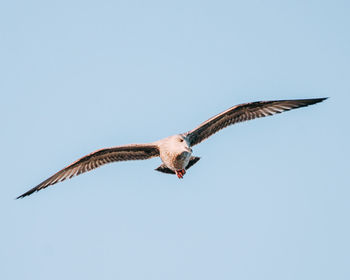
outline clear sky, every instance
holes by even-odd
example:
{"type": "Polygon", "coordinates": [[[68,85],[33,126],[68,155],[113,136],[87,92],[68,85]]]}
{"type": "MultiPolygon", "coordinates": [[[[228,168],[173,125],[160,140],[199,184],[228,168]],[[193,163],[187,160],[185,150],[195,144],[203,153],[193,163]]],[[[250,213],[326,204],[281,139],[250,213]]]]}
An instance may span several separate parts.
{"type": "Polygon", "coordinates": [[[350,33],[349,1],[91,1],[14,1],[1,1],[0,8],[1,141],[0,250],[0,279],[254,279],[350,279],[349,171],[350,33]],[[327,97],[331,99],[317,105],[229,127],[195,148],[193,154],[202,158],[182,179],[153,171],[161,162],[158,158],[147,161],[115,163],[59,184],[21,200],[15,198],[76,159],[99,148],[132,143],[147,142],[192,129],[206,119],[236,104],[260,100],[327,97]]]}

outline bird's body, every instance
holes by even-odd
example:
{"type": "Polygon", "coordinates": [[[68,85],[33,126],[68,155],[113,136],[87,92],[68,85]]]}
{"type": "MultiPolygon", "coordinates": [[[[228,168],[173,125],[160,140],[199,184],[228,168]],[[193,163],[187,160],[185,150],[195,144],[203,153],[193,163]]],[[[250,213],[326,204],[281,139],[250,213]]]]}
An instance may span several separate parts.
{"type": "Polygon", "coordinates": [[[204,122],[196,128],[183,134],[174,135],[152,143],[144,144],[135,144],[120,146],[98,150],[81,158],[55,174],[17,198],[22,198],[42,189],[96,168],[108,163],[120,161],[133,160],[140,160],[147,159],[159,156],[163,163],[156,170],[164,173],[175,174],[181,179],[188,169],[196,163],[201,158],[192,156],[192,147],[198,144],[220,130],[230,125],[240,122],[267,116],[297,108],[315,104],[327,98],[316,98],[314,99],[285,100],[269,101],[262,101],[242,104],[234,106],[204,122]]]}
{"type": "Polygon", "coordinates": [[[178,170],[184,170],[188,164],[190,160],[192,154],[192,150],[188,142],[187,138],[179,134],[180,135],[175,135],[162,139],[154,143],[158,146],[159,150],[160,157],[163,163],[170,169],[175,172],[178,170]]]}

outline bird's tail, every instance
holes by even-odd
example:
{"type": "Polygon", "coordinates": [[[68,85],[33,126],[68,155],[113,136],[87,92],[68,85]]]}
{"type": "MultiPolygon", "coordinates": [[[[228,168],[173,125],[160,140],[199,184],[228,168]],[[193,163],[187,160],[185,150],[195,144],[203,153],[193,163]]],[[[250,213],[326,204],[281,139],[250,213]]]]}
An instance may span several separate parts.
{"type": "MultiPolygon", "coordinates": [[[[165,164],[161,164],[160,166],[155,169],[157,171],[169,174],[175,174],[175,172],[167,167],[165,164]]],[[[185,169],[187,170],[188,169],[191,167],[200,160],[200,157],[196,157],[192,156],[190,159],[189,163],[188,164],[185,169]]]]}

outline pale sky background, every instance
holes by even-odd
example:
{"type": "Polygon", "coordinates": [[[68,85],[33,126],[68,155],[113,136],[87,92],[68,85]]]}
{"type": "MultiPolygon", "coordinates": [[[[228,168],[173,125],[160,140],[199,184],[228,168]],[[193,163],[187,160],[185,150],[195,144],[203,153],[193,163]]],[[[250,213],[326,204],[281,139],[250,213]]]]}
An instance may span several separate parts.
{"type": "Polygon", "coordinates": [[[0,247],[0,279],[183,279],[338,279],[350,279],[350,194],[349,173],[350,31],[350,1],[46,1],[3,1],[0,5],[1,144],[0,247]],[[272,117],[252,121],[227,128],[194,149],[194,154],[203,158],[182,179],[153,171],[161,160],[115,163],[59,184],[21,200],[13,199],[80,157],[100,148],[131,143],[146,142],[189,130],[210,117],[236,104],[260,100],[326,97],[331,97],[326,102],[272,117]]]}

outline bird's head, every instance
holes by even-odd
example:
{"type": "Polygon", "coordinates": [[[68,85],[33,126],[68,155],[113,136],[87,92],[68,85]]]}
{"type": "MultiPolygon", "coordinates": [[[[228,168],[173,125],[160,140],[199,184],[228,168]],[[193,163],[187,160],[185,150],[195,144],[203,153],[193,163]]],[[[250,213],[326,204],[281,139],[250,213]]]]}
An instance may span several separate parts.
{"type": "Polygon", "coordinates": [[[182,152],[185,151],[191,153],[192,153],[192,149],[190,147],[188,140],[183,135],[179,134],[164,138],[161,142],[169,148],[174,151],[182,152]]]}

